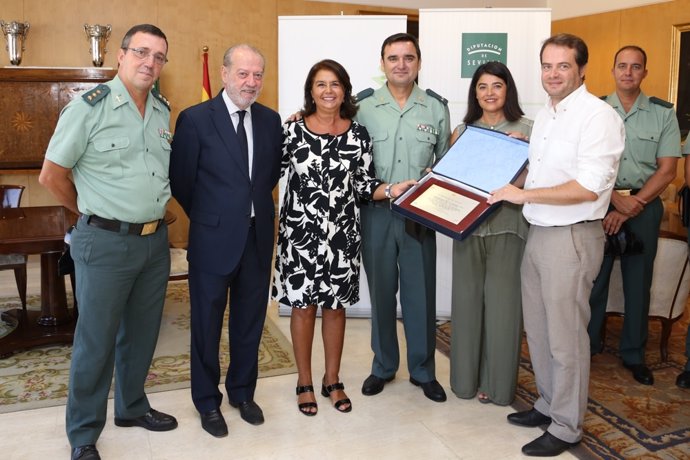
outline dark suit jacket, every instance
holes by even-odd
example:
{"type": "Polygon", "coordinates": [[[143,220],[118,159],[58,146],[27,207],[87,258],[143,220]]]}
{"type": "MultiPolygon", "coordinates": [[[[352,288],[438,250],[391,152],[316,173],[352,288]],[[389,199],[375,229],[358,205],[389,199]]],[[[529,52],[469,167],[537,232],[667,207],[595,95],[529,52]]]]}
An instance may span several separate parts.
{"type": "Polygon", "coordinates": [[[251,104],[253,134],[253,165],[251,182],[243,166],[238,139],[225,103],[220,92],[215,98],[184,110],[178,117],[172,144],[170,175],[172,193],[190,218],[188,259],[193,268],[209,273],[222,275],[232,273],[241,258],[249,229],[251,203],[254,204],[259,259],[269,266],[273,251],[275,210],[272,192],[279,178],[281,154],[282,132],[280,117],[276,112],[258,103],[251,104]]]}

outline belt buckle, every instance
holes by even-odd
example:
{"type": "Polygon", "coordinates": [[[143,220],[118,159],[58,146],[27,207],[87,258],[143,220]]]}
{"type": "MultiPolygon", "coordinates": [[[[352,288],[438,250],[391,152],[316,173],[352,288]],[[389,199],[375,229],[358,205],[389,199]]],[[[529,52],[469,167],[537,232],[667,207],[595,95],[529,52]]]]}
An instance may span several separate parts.
{"type": "Polygon", "coordinates": [[[618,189],[617,192],[619,195],[624,196],[630,196],[632,193],[632,189],[618,189]]]}
{"type": "Polygon", "coordinates": [[[148,222],[144,224],[140,233],[141,236],[144,236],[152,234],[156,232],[159,222],[159,221],[155,220],[157,221],[148,222]]]}

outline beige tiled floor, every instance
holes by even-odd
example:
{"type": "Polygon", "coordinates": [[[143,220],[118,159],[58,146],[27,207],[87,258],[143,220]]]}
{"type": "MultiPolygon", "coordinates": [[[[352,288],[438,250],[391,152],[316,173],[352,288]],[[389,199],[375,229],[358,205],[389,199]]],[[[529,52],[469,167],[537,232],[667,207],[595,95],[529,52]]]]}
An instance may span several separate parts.
{"type": "MultiPolygon", "coordinates": [[[[139,428],[117,428],[112,421],[112,400],[109,405],[109,420],[96,446],[104,459],[334,459],[521,459],[520,447],[541,434],[539,429],[520,428],[508,424],[505,417],[512,409],[456,398],[449,389],[449,360],[437,352],[437,377],[448,393],[449,401],[440,404],[426,400],[419,388],[410,385],[404,361],[395,380],[386,386],[385,391],[374,397],[363,396],[360,391],[362,381],[369,373],[372,354],[369,346],[370,322],[365,319],[350,319],[347,324],[345,348],[341,376],[353,404],[353,411],[345,415],[329,406],[326,398],[318,396],[319,412],[316,417],[305,417],[298,412],[294,392],[296,374],[259,379],[256,400],[264,410],[266,424],[257,427],[249,425],[240,419],[238,411],[224,403],[222,409],[229,426],[230,436],[220,439],[213,438],[202,430],[188,390],[182,390],[150,394],[150,401],[156,409],[175,415],[180,423],[178,429],[165,433],[151,433],[139,428]]],[[[69,459],[69,446],[65,435],[64,406],[0,415],[0,459],[69,459]]],[[[318,336],[314,346],[314,381],[318,382],[323,371],[323,349],[318,336]]],[[[14,295],[14,282],[11,272],[0,272],[0,296],[14,295]]],[[[289,318],[278,317],[274,309],[269,314],[289,338],[289,318]]],[[[36,263],[32,262],[30,273],[30,290],[38,292],[36,263]]],[[[574,458],[566,452],[561,458],[574,458]]]]}

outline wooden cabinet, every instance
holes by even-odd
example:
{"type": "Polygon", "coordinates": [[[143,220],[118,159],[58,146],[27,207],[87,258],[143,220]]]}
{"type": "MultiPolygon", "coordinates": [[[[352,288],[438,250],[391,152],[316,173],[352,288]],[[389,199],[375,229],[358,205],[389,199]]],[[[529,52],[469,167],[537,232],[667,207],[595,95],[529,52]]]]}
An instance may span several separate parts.
{"type": "Polygon", "coordinates": [[[117,71],[113,69],[93,68],[0,68],[0,169],[37,169],[41,167],[46,149],[56,125],[61,109],[78,94],[114,77],[117,71]]]}

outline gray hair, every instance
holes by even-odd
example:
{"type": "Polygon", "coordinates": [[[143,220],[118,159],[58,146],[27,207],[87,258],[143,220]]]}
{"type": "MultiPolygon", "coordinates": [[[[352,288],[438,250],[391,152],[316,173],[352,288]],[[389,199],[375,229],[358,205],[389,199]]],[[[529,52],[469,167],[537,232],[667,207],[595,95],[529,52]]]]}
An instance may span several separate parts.
{"type": "Polygon", "coordinates": [[[235,51],[239,49],[247,50],[253,52],[261,58],[264,68],[265,66],[265,58],[259,49],[253,46],[246,43],[242,43],[234,45],[226,50],[223,57],[223,64],[226,68],[230,68],[232,63],[232,57],[235,51]]]}

